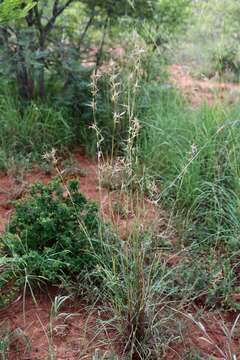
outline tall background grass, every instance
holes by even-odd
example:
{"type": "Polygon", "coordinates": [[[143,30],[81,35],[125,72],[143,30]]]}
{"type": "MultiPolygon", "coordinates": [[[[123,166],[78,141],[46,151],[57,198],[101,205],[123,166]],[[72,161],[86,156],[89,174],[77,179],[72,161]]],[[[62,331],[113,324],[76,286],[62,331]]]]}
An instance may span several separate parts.
{"type": "Polygon", "coordinates": [[[144,115],[141,119],[142,131],[139,141],[139,156],[147,174],[158,184],[160,190],[154,200],[158,202],[162,201],[180,217],[189,240],[201,240],[208,239],[214,246],[219,243],[232,247],[238,247],[239,219],[239,139],[240,135],[239,130],[240,123],[238,119],[239,106],[227,107],[223,104],[218,104],[211,106],[204,104],[199,109],[194,109],[186,103],[181,96],[173,89],[161,88],[158,83],[144,88],[144,115]]]}

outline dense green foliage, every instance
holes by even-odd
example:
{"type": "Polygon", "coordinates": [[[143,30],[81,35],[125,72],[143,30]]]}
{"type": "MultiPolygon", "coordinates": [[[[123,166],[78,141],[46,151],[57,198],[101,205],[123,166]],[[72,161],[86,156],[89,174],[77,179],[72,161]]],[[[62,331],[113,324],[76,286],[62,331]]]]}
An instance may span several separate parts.
{"type": "Polygon", "coordinates": [[[35,2],[31,1],[31,0],[24,3],[20,0],[4,0],[0,5],[0,24],[6,24],[15,20],[26,17],[29,11],[35,6],[35,2]]]}
{"type": "Polygon", "coordinates": [[[24,108],[21,105],[18,101],[8,96],[0,96],[0,122],[1,126],[0,143],[0,167],[4,170],[7,166],[7,162],[11,157],[19,158],[24,156],[33,160],[41,157],[45,151],[51,150],[53,146],[62,149],[68,145],[73,141],[73,132],[71,128],[71,120],[66,119],[66,111],[65,111],[54,106],[46,104],[30,104],[24,108]],[[19,110],[22,108],[21,113],[19,110]]]}
{"type": "Polygon", "coordinates": [[[97,204],[88,201],[79,191],[79,181],[72,181],[67,185],[62,185],[58,180],[54,180],[47,185],[38,183],[33,186],[29,195],[16,203],[16,210],[5,233],[1,237],[1,247],[2,265],[4,270],[1,274],[1,287],[5,286],[8,281],[17,281],[18,286],[23,286],[27,277],[37,282],[43,280],[55,284],[67,283],[74,279],[80,279],[85,272],[90,273],[97,264],[96,252],[99,256],[102,248],[102,236],[105,236],[105,245],[107,241],[107,230],[99,218],[97,204]]]}

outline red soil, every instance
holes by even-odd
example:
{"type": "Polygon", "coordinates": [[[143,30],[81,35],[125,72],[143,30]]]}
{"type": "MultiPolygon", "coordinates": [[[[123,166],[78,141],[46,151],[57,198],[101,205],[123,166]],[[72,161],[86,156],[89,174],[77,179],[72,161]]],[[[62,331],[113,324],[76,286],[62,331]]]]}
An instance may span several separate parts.
{"type": "Polygon", "coordinates": [[[8,360],[43,360],[48,359],[51,352],[55,354],[54,359],[63,360],[69,360],[78,359],[91,360],[97,348],[101,354],[111,350],[110,341],[114,336],[113,332],[108,331],[96,323],[103,319],[96,309],[87,309],[84,303],[73,303],[67,300],[56,316],[51,318],[51,313],[52,303],[57,292],[53,289],[48,292],[35,292],[34,296],[37,300],[37,304],[33,302],[33,297],[26,295],[24,303],[22,298],[12,306],[5,310],[0,312],[0,319],[2,326],[21,335],[13,337],[8,356],[8,360]],[[52,327],[52,332],[50,332],[50,323],[52,327]]]}
{"type": "Polygon", "coordinates": [[[236,84],[219,82],[212,80],[207,79],[201,80],[193,79],[189,73],[186,67],[179,65],[172,65],[170,68],[171,80],[174,85],[182,91],[182,92],[191,103],[194,106],[199,106],[201,103],[206,102],[211,105],[217,101],[221,101],[225,99],[230,102],[233,102],[239,99],[240,91],[240,85],[236,84]]]}
{"type": "Polygon", "coordinates": [[[197,319],[196,312],[201,309],[195,308],[188,312],[188,314],[180,316],[182,321],[183,330],[182,335],[177,341],[170,345],[168,350],[164,359],[168,360],[183,359],[188,359],[191,354],[201,354],[201,359],[209,359],[210,355],[212,360],[226,360],[234,359],[233,355],[237,355],[236,359],[240,359],[240,341],[239,337],[240,331],[240,323],[237,322],[235,330],[231,337],[230,333],[238,314],[234,313],[224,314],[202,310],[201,316],[197,319]],[[197,325],[194,321],[186,317],[190,314],[193,316],[195,320],[199,321],[201,325],[197,325]],[[204,327],[202,330],[200,326],[204,327]]]}

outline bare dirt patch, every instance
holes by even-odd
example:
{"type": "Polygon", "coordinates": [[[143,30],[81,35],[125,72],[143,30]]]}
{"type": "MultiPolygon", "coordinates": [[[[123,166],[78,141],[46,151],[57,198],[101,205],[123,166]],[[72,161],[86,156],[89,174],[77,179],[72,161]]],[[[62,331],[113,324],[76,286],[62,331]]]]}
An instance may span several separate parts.
{"type": "Polygon", "coordinates": [[[13,336],[7,358],[10,360],[43,360],[51,358],[62,360],[69,360],[78,359],[91,360],[97,349],[99,349],[99,353],[104,353],[111,350],[110,341],[114,334],[99,324],[101,318],[96,309],[90,309],[86,307],[86,304],[67,301],[61,309],[56,317],[51,317],[51,309],[53,305],[54,298],[57,294],[57,291],[53,289],[48,289],[48,291],[34,293],[37,304],[33,299],[33,297],[29,294],[5,310],[0,312],[0,323],[13,334],[19,334],[19,336],[13,336]]]}
{"type": "Polygon", "coordinates": [[[198,106],[204,102],[206,102],[210,105],[213,105],[215,102],[225,100],[230,103],[235,102],[240,99],[240,85],[231,83],[227,83],[215,81],[211,79],[198,80],[193,78],[190,74],[188,68],[181,65],[173,65],[170,67],[171,81],[176,87],[180,89],[183,94],[191,103],[194,107],[198,106]]]}

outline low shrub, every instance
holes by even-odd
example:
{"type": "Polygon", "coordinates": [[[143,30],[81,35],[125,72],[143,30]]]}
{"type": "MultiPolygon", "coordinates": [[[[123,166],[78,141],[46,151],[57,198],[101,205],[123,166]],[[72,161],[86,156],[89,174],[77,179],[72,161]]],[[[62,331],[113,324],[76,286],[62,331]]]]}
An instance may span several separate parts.
{"type": "Polygon", "coordinates": [[[29,195],[23,199],[16,202],[16,210],[5,233],[0,237],[3,269],[0,278],[0,283],[3,289],[7,283],[15,281],[21,287],[26,280],[26,276],[35,280],[45,280],[53,284],[67,283],[72,280],[77,281],[83,273],[89,273],[94,270],[98,262],[96,254],[100,256],[104,249],[103,236],[106,243],[109,237],[109,232],[99,217],[97,205],[93,202],[87,201],[85,197],[80,193],[78,181],[73,180],[66,186],[56,179],[46,185],[38,183],[33,186],[29,195]]]}

